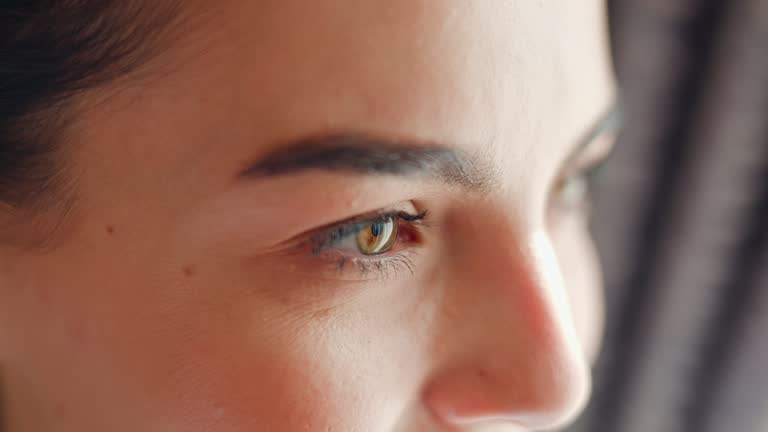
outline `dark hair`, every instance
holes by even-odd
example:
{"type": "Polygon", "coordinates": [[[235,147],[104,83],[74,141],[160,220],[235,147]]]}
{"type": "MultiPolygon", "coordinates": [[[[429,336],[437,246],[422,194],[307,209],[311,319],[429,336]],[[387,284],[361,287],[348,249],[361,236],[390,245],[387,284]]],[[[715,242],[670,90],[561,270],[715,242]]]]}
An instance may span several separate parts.
{"type": "Polygon", "coordinates": [[[73,122],[76,96],[128,75],[147,63],[156,52],[157,41],[177,14],[178,2],[157,0],[0,0],[0,204],[16,208],[39,204],[44,197],[49,197],[62,188],[65,170],[61,148],[66,136],[66,128],[73,122]]]}

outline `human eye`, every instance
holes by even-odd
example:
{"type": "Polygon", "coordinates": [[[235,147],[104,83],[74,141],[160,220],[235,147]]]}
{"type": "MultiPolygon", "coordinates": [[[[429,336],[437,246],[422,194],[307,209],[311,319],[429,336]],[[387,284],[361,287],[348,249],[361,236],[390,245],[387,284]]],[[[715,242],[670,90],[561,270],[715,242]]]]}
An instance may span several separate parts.
{"type": "Polygon", "coordinates": [[[315,230],[305,237],[304,241],[300,242],[300,248],[321,266],[321,272],[331,272],[336,277],[363,279],[387,279],[399,277],[402,273],[413,274],[415,270],[414,257],[423,240],[422,234],[428,214],[426,210],[419,212],[401,209],[383,209],[372,213],[356,217],[315,230]]]}
{"type": "Polygon", "coordinates": [[[604,165],[605,159],[601,159],[584,164],[573,169],[567,170],[558,178],[554,186],[552,195],[556,209],[561,213],[570,213],[575,212],[582,215],[588,215],[591,205],[591,193],[596,179],[602,171],[604,165]]]}

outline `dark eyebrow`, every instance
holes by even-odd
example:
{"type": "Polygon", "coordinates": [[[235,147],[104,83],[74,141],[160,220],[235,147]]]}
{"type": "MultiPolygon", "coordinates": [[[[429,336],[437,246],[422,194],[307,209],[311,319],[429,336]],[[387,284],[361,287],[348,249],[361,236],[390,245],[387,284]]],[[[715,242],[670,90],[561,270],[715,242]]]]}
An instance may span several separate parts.
{"type": "Polygon", "coordinates": [[[347,133],[336,133],[305,138],[294,141],[250,164],[242,171],[241,177],[267,177],[284,175],[314,169],[349,172],[370,175],[425,176],[433,177],[447,184],[457,185],[470,189],[481,190],[487,188],[493,176],[489,164],[482,164],[462,152],[450,149],[446,146],[416,141],[384,138],[367,134],[347,133]]]}
{"type": "MultiPolygon", "coordinates": [[[[497,177],[489,160],[484,163],[458,150],[453,150],[448,146],[414,140],[393,139],[369,134],[351,133],[334,133],[303,138],[291,142],[268,154],[257,161],[246,165],[239,176],[252,178],[280,176],[315,169],[348,172],[370,175],[423,176],[435,178],[449,185],[457,185],[474,190],[487,190],[497,177]]],[[[621,110],[616,102],[577,143],[577,147],[569,159],[574,159],[582,152],[599,136],[606,132],[617,129],[621,122],[621,110]]]]}

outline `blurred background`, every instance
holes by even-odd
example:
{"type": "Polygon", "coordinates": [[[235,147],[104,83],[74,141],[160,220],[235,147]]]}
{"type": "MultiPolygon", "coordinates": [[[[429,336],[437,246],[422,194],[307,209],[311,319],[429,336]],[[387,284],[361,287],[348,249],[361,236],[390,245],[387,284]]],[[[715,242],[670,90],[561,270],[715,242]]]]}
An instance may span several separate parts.
{"type": "Polygon", "coordinates": [[[619,145],[596,185],[594,228],[606,273],[608,318],[604,349],[596,369],[594,397],[589,409],[570,432],[732,432],[768,431],[768,0],[609,0],[614,54],[623,97],[626,124],[619,145]]]}

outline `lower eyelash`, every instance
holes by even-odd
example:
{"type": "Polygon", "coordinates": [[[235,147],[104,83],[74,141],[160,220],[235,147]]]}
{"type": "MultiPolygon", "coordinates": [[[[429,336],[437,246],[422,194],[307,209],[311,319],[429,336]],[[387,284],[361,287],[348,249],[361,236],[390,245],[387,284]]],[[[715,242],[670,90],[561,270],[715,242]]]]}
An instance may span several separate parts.
{"type": "Polygon", "coordinates": [[[378,279],[390,279],[399,274],[406,271],[412,275],[415,273],[415,264],[409,254],[414,253],[413,251],[402,251],[392,255],[373,259],[350,257],[342,257],[337,260],[337,271],[341,273],[349,269],[354,266],[360,273],[361,277],[367,277],[374,273],[378,279]]]}
{"type": "Polygon", "coordinates": [[[399,253],[386,258],[368,262],[359,259],[358,264],[363,275],[366,275],[373,271],[377,272],[379,276],[384,279],[388,279],[392,277],[392,274],[398,274],[404,271],[407,271],[413,275],[415,271],[415,265],[410,257],[406,256],[402,253],[399,253]]]}

